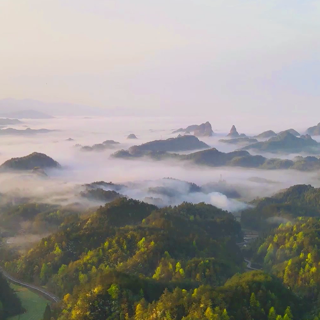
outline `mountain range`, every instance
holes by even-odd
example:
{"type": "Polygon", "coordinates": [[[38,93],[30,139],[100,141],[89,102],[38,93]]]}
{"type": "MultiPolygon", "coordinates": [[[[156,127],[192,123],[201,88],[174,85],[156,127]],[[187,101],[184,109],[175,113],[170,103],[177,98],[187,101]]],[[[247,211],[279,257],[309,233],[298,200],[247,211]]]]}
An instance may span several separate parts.
{"type": "Polygon", "coordinates": [[[276,153],[298,153],[302,152],[313,153],[319,153],[320,149],[320,145],[308,135],[305,135],[298,137],[292,134],[288,131],[283,131],[285,132],[280,133],[275,137],[269,139],[269,140],[252,144],[243,148],[243,150],[250,150],[267,152],[276,153]]]}

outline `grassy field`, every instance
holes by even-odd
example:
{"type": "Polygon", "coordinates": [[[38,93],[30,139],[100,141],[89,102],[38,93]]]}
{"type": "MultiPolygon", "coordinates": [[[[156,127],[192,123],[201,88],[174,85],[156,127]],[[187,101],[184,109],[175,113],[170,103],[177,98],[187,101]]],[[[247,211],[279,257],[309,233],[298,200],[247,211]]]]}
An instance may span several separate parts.
{"type": "Polygon", "coordinates": [[[19,286],[12,284],[11,283],[12,288],[17,292],[17,294],[22,302],[23,307],[27,310],[27,312],[18,316],[12,317],[8,319],[12,320],[41,320],[44,313],[44,311],[48,302],[47,300],[24,287],[19,286]]]}

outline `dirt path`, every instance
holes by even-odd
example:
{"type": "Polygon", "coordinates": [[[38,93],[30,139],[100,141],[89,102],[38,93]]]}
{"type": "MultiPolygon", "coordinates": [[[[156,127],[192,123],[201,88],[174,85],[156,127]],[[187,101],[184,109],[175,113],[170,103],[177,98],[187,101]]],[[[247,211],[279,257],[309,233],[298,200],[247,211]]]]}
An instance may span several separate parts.
{"type": "Polygon", "coordinates": [[[50,300],[54,302],[59,302],[60,300],[57,296],[51,293],[40,287],[30,284],[23,282],[13,277],[0,267],[0,271],[3,275],[5,278],[14,283],[25,287],[33,290],[45,296],[50,300]]]}

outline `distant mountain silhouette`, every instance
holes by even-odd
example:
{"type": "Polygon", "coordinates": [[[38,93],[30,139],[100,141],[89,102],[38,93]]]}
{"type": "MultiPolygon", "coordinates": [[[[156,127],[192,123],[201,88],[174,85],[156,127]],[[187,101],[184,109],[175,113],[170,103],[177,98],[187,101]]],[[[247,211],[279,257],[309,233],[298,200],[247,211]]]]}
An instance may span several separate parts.
{"type": "Polygon", "coordinates": [[[53,131],[54,130],[42,129],[32,129],[28,128],[24,130],[20,130],[11,128],[6,128],[8,129],[0,129],[0,136],[9,135],[23,136],[27,136],[39,134],[48,133],[53,131]]]}
{"type": "Polygon", "coordinates": [[[9,112],[5,113],[1,113],[0,116],[11,118],[22,119],[50,119],[54,117],[39,111],[33,110],[20,110],[22,111],[9,112]]]}
{"type": "Polygon", "coordinates": [[[239,137],[239,134],[235,126],[236,125],[233,125],[230,130],[229,134],[226,136],[233,138],[239,137]]]}
{"type": "Polygon", "coordinates": [[[127,139],[137,139],[136,135],[134,134],[129,134],[127,137],[127,139]]]}
{"type": "Polygon", "coordinates": [[[258,140],[253,138],[245,137],[243,137],[239,136],[238,138],[228,139],[220,139],[219,141],[223,143],[233,144],[238,145],[252,144],[258,142],[258,140]]]}
{"type": "Polygon", "coordinates": [[[277,136],[277,135],[274,131],[270,130],[266,131],[265,131],[258,135],[253,138],[260,139],[267,139],[277,136]]]}
{"type": "Polygon", "coordinates": [[[177,130],[173,131],[173,133],[192,133],[196,136],[199,137],[212,136],[214,133],[211,126],[210,122],[208,122],[198,125],[191,125],[186,128],[181,128],[177,130]]]}
{"type": "Polygon", "coordinates": [[[137,146],[133,146],[128,149],[130,150],[120,150],[113,155],[116,157],[139,157],[144,155],[150,152],[179,152],[196,150],[201,149],[209,148],[209,146],[200,140],[196,137],[191,135],[187,135],[183,136],[178,136],[178,137],[165,140],[157,140],[153,141],[137,146]]]}
{"type": "Polygon", "coordinates": [[[243,150],[251,150],[267,152],[276,153],[295,153],[306,152],[315,153],[313,152],[319,153],[320,149],[320,145],[308,135],[297,137],[288,131],[285,131],[266,141],[257,143],[244,147],[243,150]]]}
{"type": "Polygon", "coordinates": [[[16,119],[12,119],[6,118],[4,119],[0,119],[0,127],[4,126],[17,125],[22,123],[22,122],[16,119]]]}
{"type": "Polygon", "coordinates": [[[311,135],[312,136],[316,136],[320,135],[320,123],[318,123],[318,125],[311,127],[307,129],[307,134],[311,135]]]}
{"type": "Polygon", "coordinates": [[[100,144],[96,144],[92,146],[85,146],[81,147],[80,151],[85,151],[89,152],[94,151],[99,152],[104,151],[109,149],[113,149],[115,145],[119,145],[120,143],[113,140],[107,140],[100,144]]]}
{"type": "Polygon", "coordinates": [[[247,151],[242,150],[226,153],[221,152],[214,148],[204,150],[185,155],[174,153],[170,153],[162,151],[150,151],[143,154],[130,154],[130,152],[125,150],[121,150],[112,155],[114,158],[135,159],[138,157],[146,156],[156,161],[165,160],[172,160],[184,162],[187,162],[201,166],[214,167],[232,167],[253,168],[269,170],[284,169],[293,169],[303,171],[309,171],[320,170],[320,159],[313,157],[300,157],[293,160],[273,158],[269,159],[259,155],[252,155],[247,151]]]}
{"type": "Polygon", "coordinates": [[[284,133],[288,132],[293,135],[297,137],[301,136],[300,135],[300,133],[293,129],[287,129],[289,130],[282,131],[277,134],[280,135],[284,133]]]}
{"type": "Polygon", "coordinates": [[[114,115],[116,110],[107,110],[103,108],[98,108],[87,106],[62,102],[62,103],[45,102],[33,99],[13,99],[9,98],[0,100],[0,114],[14,113],[26,110],[33,110],[47,115],[58,116],[101,116],[105,115],[106,116],[111,114],[114,115]]]}

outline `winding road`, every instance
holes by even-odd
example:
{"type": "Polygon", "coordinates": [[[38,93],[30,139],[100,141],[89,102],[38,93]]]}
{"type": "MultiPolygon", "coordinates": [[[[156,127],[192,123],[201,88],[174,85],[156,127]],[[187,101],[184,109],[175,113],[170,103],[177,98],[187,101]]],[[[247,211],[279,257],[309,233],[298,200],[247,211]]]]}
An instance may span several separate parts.
{"type": "Polygon", "coordinates": [[[251,261],[250,261],[246,259],[243,260],[247,263],[247,269],[252,270],[260,270],[262,269],[253,268],[251,265],[251,261]]]}
{"type": "Polygon", "coordinates": [[[13,277],[0,267],[0,271],[5,278],[14,283],[22,286],[33,290],[45,296],[50,300],[54,302],[59,302],[60,300],[57,296],[51,293],[40,287],[30,284],[23,282],[13,277]]]}
{"type": "MultiPolygon", "coordinates": [[[[248,244],[258,236],[258,234],[252,231],[247,230],[247,231],[244,232],[244,241],[240,243],[237,243],[237,244],[240,248],[240,249],[248,244]]],[[[252,262],[250,260],[246,259],[244,259],[247,265],[247,269],[250,270],[261,270],[263,269],[259,269],[252,267],[252,262]]]]}

